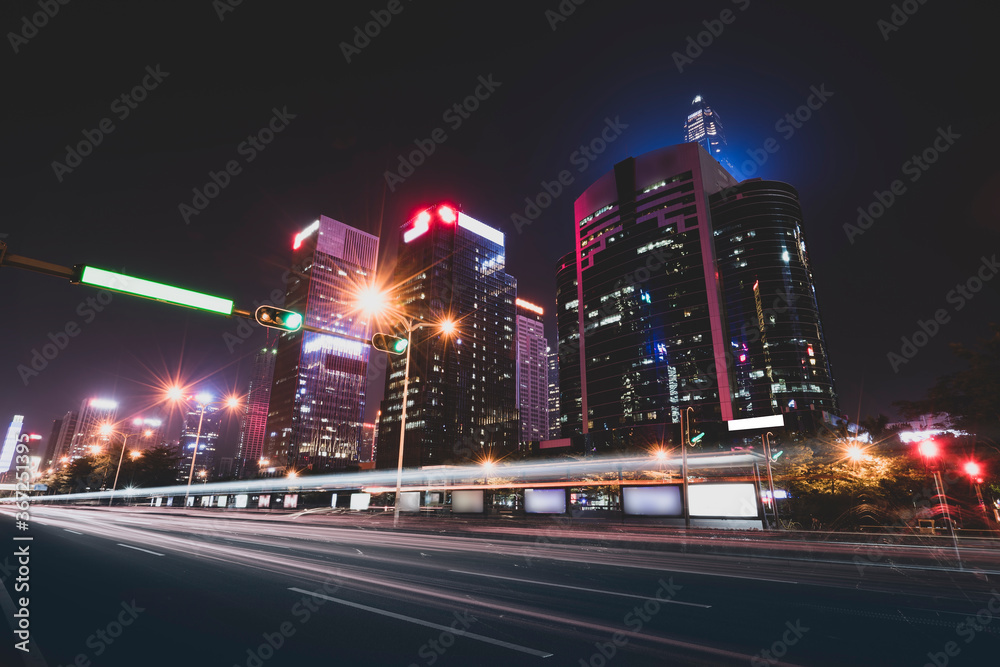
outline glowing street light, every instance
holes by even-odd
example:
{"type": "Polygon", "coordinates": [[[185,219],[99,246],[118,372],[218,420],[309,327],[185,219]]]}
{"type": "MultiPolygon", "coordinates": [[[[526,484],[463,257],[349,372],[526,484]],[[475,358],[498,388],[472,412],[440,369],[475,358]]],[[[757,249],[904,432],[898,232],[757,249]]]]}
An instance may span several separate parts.
{"type": "MultiPolygon", "coordinates": [[[[191,464],[185,497],[185,506],[187,506],[192,481],[194,475],[196,459],[198,451],[205,412],[207,408],[213,405],[222,405],[230,409],[238,408],[242,403],[238,397],[234,396],[230,396],[220,402],[212,402],[213,396],[207,392],[201,392],[193,397],[199,405],[199,423],[193,450],[191,464]]],[[[167,393],[167,398],[178,402],[184,398],[183,393],[179,391],[175,391],[173,386],[167,393]]]]}
{"type": "MultiPolygon", "coordinates": [[[[457,327],[454,321],[449,318],[435,324],[415,320],[407,318],[403,321],[406,328],[406,339],[398,338],[393,345],[394,351],[384,346],[375,348],[392,353],[398,354],[405,350],[405,364],[404,369],[398,458],[394,508],[394,527],[398,527],[400,504],[403,461],[408,394],[410,359],[410,354],[413,332],[419,329],[430,326],[436,326],[439,333],[449,337],[457,332],[457,327]]],[[[391,337],[384,334],[376,334],[373,338],[373,347],[377,337],[383,336],[383,340],[391,337]]]]}
{"type": "Polygon", "coordinates": [[[856,444],[852,444],[847,447],[846,451],[846,455],[848,459],[855,463],[859,463],[867,458],[867,455],[862,447],[856,444]]]}
{"type": "Polygon", "coordinates": [[[972,461],[967,461],[964,466],[964,472],[972,478],[977,478],[980,476],[982,469],[979,463],[972,461]]]}

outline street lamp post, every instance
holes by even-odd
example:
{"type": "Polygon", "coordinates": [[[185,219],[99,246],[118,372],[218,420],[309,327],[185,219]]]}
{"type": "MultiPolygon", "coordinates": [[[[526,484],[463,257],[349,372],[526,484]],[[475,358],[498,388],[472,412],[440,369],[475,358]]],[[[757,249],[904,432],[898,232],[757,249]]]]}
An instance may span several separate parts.
{"type": "Polygon", "coordinates": [[[682,413],[681,428],[682,475],[682,499],[685,528],[690,528],[689,490],[688,477],[687,447],[690,443],[690,413],[695,409],[689,405],[682,413]]]}
{"type": "Polygon", "coordinates": [[[770,497],[770,502],[772,510],[772,516],[776,525],[780,525],[780,521],[778,517],[777,507],[771,463],[771,458],[769,438],[774,433],[766,432],[763,436],[764,452],[766,459],[766,468],[768,480],[770,497]]]}
{"type": "MultiPolygon", "coordinates": [[[[194,448],[189,476],[186,487],[185,500],[184,506],[187,506],[190,493],[190,489],[193,478],[198,450],[205,412],[207,408],[213,405],[218,405],[227,407],[233,409],[240,406],[240,401],[236,396],[231,396],[224,401],[213,402],[210,395],[205,392],[194,397],[200,406],[199,417],[199,423],[194,444],[194,448]]],[[[170,400],[179,401],[184,399],[183,391],[179,387],[174,387],[168,390],[167,396],[170,400]]]]}
{"type": "Polygon", "coordinates": [[[410,359],[413,327],[412,322],[407,321],[407,340],[403,387],[399,445],[395,495],[393,527],[398,527],[401,496],[401,484],[403,463],[406,415],[408,398],[408,378],[410,359]]]}
{"type": "MultiPolygon", "coordinates": [[[[112,506],[114,495],[116,488],[122,462],[127,443],[128,436],[137,435],[136,433],[125,434],[123,441],[122,448],[120,455],[115,477],[109,500],[109,507],[112,506]]],[[[147,438],[152,432],[147,430],[143,435],[147,438]]]]}

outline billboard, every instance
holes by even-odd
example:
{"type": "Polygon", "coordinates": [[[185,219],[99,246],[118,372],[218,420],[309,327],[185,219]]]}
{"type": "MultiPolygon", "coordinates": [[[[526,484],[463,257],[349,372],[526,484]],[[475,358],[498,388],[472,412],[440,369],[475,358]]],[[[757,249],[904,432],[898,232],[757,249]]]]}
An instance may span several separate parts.
{"type": "Polygon", "coordinates": [[[623,486],[623,500],[625,513],[631,515],[662,516],[683,516],[681,487],[677,484],[667,486],[623,486]]]}
{"type": "Polygon", "coordinates": [[[452,492],[452,511],[456,513],[482,513],[484,510],[484,491],[480,490],[457,490],[452,492]]]}
{"type": "Polygon", "coordinates": [[[700,483],[690,485],[688,489],[688,496],[690,507],[690,516],[697,517],[758,518],[758,512],[754,489],[754,485],[750,483],[700,483]]]}
{"type": "Polygon", "coordinates": [[[350,499],[350,509],[359,511],[368,509],[370,504],[371,494],[367,493],[352,493],[350,499]]]}
{"type": "Polygon", "coordinates": [[[549,514],[566,512],[566,494],[565,489],[559,488],[554,488],[550,489],[525,489],[525,509],[526,513],[547,513],[549,514]]]}

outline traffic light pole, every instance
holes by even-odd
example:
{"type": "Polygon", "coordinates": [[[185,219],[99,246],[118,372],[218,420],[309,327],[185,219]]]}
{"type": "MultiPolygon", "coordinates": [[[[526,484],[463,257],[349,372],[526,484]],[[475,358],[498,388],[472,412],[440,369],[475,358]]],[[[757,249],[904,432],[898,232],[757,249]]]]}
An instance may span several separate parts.
{"type": "Polygon", "coordinates": [[[408,323],[407,330],[407,342],[402,401],[398,460],[395,497],[393,527],[398,527],[400,511],[401,491],[401,480],[402,476],[407,404],[408,400],[408,376],[410,361],[410,354],[413,328],[412,323],[408,323]]]}

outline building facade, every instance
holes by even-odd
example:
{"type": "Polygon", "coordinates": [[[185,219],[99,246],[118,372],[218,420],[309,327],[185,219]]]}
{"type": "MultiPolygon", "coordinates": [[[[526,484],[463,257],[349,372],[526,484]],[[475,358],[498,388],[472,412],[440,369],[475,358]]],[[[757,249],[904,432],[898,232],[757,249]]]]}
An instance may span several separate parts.
{"type": "MultiPolygon", "coordinates": [[[[516,387],[515,309],[516,282],[505,270],[504,234],[443,203],[426,209],[402,226],[393,283],[398,286],[397,305],[415,326],[411,343],[404,453],[404,466],[411,467],[443,464],[498,456],[516,449],[520,433],[516,387]],[[438,332],[437,322],[454,321],[455,331],[449,337],[438,332]]],[[[397,466],[406,355],[391,357],[378,429],[377,467],[386,468],[397,466]]],[[[400,327],[396,335],[407,335],[400,327]]]]}
{"type": "Polygon", "coordinates": [[[185,483],[190,479],[192,483],[207,482],[212,475],[216,457],[221,421],[223,414],[218,407],[206,405],[203,414],[201,406],[186,411],[179,443],[181,458],[178,462],[178,481],[185,483]],[[192,461],[194,464],[192,478],[192,461]]]}
{"type": "Polygon", "coordinates": [[[561,438],[560,421],[560,392],[559,363],[558,352],[548,347],[546,349],[548,373],[547,379],[548,383],[548,403],[549,425],[547,438],[552,440],[561,438]]]}
{"type": "Polygon", "coordinates": [[[516,299],[516,321],[517,363],[516,372],[517,402],[520,419],[520,444],[548,439],[549,424],[548,347],[544,331],[544,309],[536,305],[521,299],[516,299]]]}
{"type": "Polygon", "coordinates": [[[793,189],[783,184],[741,185],[696,142],[663,148],[622,162],[590,186],[575,203],[576,251],[562,260],[556,273],[563,436],[649,427],[652,433],[680,421],[680,413],[690,407],[697,422],[721,422],[741,417],[775,414],[789,408],[836,406],[801,227],[801,215],[793,189]],[[789,290],[796,307],[779,311],[771,307],[776,290],[789,290]]]}
{"type": "Polygon", "coordinates": [[[330,332],[326,334],[300,330],[294,333],[282,332],[278,340],[267,422],[267,442],[265,456],[272,467],[299,470],[327,471],[357,466],[368,373],[369,345],[337,334],[365,339],[370,338],[368,321],[356,308],[357,295],[375,279],[379,238],[322,215],[317,221],[296,235],[293,245],[293,267],[284,307],[303,314],[305,325],[330,332]]]}
{"type": "Polygon", "coordinates": [[[82,401],[76,424],[76,430],[72,438],[68,455],[72,460],[86,455],[97,448],[105,447],[111,440],[112,436],[100,434],[100,427],[105,424],[114,425],[117,413],[118,403],[112,399],[92,398],[82,401]]]}
{"type": "Polygon", "coordinates": [[[732,374],[733,410],[735,418],[753,417],[807,409],[840,414],[815,291],[814,280],[803,229],[802,214],[796,190],[789,184],[753,179],[711,197],[710,204],[729,345],[732,374]]]}
{"type": "Polygon", "coordinates": [[[234,462],[236,478],[251,477],[255,475],[262,457],[267,433],[267,420],[277,347],[265,347],[255,353],[247,393],[246,407],[241,426],[240,437],[234,462]]]}

